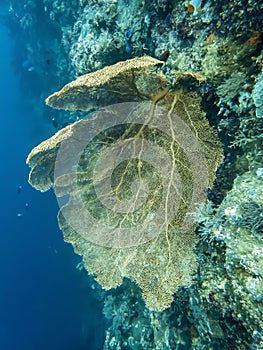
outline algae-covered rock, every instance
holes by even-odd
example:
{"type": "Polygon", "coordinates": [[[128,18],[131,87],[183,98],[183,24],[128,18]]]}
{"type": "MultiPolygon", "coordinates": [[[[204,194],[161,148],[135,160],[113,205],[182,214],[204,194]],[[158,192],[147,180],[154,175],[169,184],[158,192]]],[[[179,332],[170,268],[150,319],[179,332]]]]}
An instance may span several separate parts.
{"type": "Polygon", "coordinates": [[[221,314],[228,317],[231,321],[224,325],[224,335],[229,335],[235,339],[237,344],[246,344],[244,348],[249,348],[261,349],[263,345],[263,283],[262,279],[263,271],[263,263],[262,259],[263,251],[263,179],[258,169],[249,171],[236,178],[232,189],[221,204],[216,213],[213,226],[208,221],[204,225],[203,234],[207,235],[207,245],[211,250],[213,258],[202,263],[200,269],[201,287],[199,291],[202,300],[207,300],[210,304],[215,306],[221,314]]]}
{"type": "Polygon", "coordinates": [[[34,187],[43,191],[53,186],[60,205],[58,220],[66,241],[72,244],[76,252],[82,256],[85,267],[90,274],[95,274],[97,281],[107,290],[121,285],[124,276],[135,282],[141,287],[146,306],[152,310],[160,311],[170,306],[174,294],[179,286],[191,286],[192,276],[196,271],[196,257],[193,250],[196,242],[196,237],[194,232],[199,211],[206,200],[207,189],[212,186],[216,169],[222,158],[222,151],[216,133],[210,126],[200,107],[201,100],[196,93],[180,89],[170,90],[163,74],[151,68],[161,63],[147,56],[120,63],[80,78],[46,100],[55,107],[70,109],[85,109],[96,101],[98,106],[124,101],[130,101],[108,106],[96,112],[92,119],[80,121],[68,126],[35,148],[28,157],[27,162],[32,169],[28,180],[34,187]],[[147,100],[142,102],[133,101],[147,100]]]}
{"type": "Polygon", "coordinates": [[[262,118],[263,116],[263,73],[261,73],[258,78],[252,93],[252,97],[255,105],[256,107],[256,115],[258,118],[262,118]]]}

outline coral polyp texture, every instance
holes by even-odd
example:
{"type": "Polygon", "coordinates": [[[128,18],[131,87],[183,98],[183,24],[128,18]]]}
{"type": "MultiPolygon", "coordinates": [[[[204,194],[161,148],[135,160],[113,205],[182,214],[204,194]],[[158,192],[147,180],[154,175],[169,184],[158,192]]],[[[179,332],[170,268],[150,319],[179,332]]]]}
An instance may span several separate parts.
{"type": "MultiPolygon", "coordinates": [[[[50,106],[56,109],[73,110],[88,110],[92,107],[133,100],[136,101],[140,100],[145,95],[145,91],[139,91],[136,82],[138,78],[142,79],[142,75],[147,80],[146,73],[147,75],[146,69],[157,67],[163,64],[163,62],[148,56],[124,61],[119,62],[116,64],[111,66],[107,66],[102,69],[95,72],[80,76],[79,78],[68,84],[60,91],[53,94],[46,99],[46,103],[50,106]]],[[[155,76],[164,84],[164,78],[159,75],[155,76]]],[[[156,81],[152,88],[159,88],[160,84],[156,85],[156,81]]]]}
{"type": "Polygon", "coordinates": [[[216,132],[209,124],[204,112],[200,108],[201,98],[194,92],[180,87],[177,82],[176,89],[159,69],[163,62],[147,56],[121,62],[78,78],[58,92],[47,98],[46,103],[55,108],[70,110],[102,107],[89,119],[81,120],[64,128],[32,150],[26,161],[31,168],[29,183],[42,192],[53,186],[60,205],[58,217],[59,225],[64,234],[64,239],[72,244],[76,252],[82,256],[85,267],[106,290],[120,286],[125,276],[140,287],[147,307],[151,310],[162,311],[171,305],[174,294],[180,286],[190,287],[197,267],[194,249],[197,239],[195,233],[196,219],[206,199],[207,189],[212,186],[216,170],[222,159],[222,150],[216,132]]]}

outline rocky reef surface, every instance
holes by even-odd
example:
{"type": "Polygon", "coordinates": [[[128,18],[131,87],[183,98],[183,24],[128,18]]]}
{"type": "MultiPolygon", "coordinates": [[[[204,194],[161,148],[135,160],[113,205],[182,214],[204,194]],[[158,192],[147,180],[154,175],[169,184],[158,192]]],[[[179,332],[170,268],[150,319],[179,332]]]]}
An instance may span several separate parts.
{"type": "Polygon", "coordinates": [[[82,117],[84,112],[73,111],[65,112],[48,110],[43,101],[51,93],[58,90],[75,78],[121,61],[146,55],[161,58],[163,52],[169,50],[169,56],[162,68],[163,73],[173,86],[183,87],[199,95],[202,109],[213,127],[217,130],[224,149],[224,161],[218,169],[214,186],[208,193],[209,200],[202,211],[196,231],[198,238],[195,248],[197,266],[193,284],[189,287],[181,287],[174,296],[172,306],[161,312],[151,311],[145,307],[140,288],[125,278],[123,285],[114,290],[100,292],[104,299],[104,314],[109,323],[104,345],[105,349],[263,349],[263,287],[262,283],[263,267],[263,138],[263,75],[262,28],[263,5],[261,1],[241,0],[165,1],[83,0],[57,1],[45,0],[37,1],[18,1],[9,1],[9,14],[3,19],[16,41],[16,49],[22,53],[23,61],[13,63],[21,75],[21,84],[31,92],[32,80],[38,88],[31,93],[29,103],[35,106],[37,116],[44,114],[54,129],[58,130],[82,117]],[[205,78],[200,81],[192,77],[195,73],[205,78]]]}

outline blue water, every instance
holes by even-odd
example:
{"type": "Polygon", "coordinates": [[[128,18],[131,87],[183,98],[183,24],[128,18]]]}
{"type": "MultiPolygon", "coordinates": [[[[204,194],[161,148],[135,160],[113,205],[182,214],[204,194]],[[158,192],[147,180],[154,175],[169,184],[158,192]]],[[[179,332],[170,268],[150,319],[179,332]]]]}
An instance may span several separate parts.
{"type": "Polygon", "coordinates": [[[102,349],[103,323],[100,304],[90,286],[89,280],[85,273],[77,270],[76,265],[81,259],[74,253],[72,247],[64,242],[57,224],[56,214],[58,210],[58,206],[54,194],[50,191],[44,194],[36,191],[27,184],[27,180],[29,169],[25,164],[26,156],[35,145],[51,135],[47,125],[24,106],[19,86],[19,76],[14,74],[11,63],[13,59],[12,42],[5,27],[0,26],[0,41],[1,45],[0,66],[0,75],[1,79],[0,90],[1,128],[0,148],[1,152],[1,206],[0,210],[1,222],[0,265],[0,350],[39,350],[102,349]]]}

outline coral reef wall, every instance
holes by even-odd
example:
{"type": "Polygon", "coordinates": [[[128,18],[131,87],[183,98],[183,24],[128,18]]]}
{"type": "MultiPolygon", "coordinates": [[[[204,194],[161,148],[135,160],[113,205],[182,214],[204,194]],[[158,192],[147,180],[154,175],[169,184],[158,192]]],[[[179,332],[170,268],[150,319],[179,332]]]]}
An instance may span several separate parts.
{"type": "MultiPolygon", "coordinates": [[[[263,106],[263,60],[262,43],[263,1],[241,0],[226,1],[202,0],[200,11],[190,12],[187,1],[171,0],[136,1],[114,0],[25,1],[10,1],[9,14],[4,20],[16,41],[16,49],[23,53],[23,61],[14,63],[21,76],[24,87],[31,87],[34,80],[38,92],[31,91],[31,104],[38,107],[35,114],[41,115],[43,107],[40,101],[77,76],[129,58],[146,55],[158,58],[167,49],[170,53],[164,68],[165,74],[176,82],[177,77],[175,71],[200,73],[207,79],[202,84],[196,82],[194,88],[202,98],[202,108],[206,113],[211,125],[218,130],[225,150],[225,160],[218,171],[214,187],[209,193],[209,202],[203,210],[197,230],[199,241],[196,247],[198,266],[195,283],[189,288],[179,289],[170,308],[160,313],[150,312],[144,305],[139,288],[127,280],[119,289],[105,293],[104,312],[109,324],[103,349],[263,349],[263,287],[262,283],[263,267],[262,263],[263,251],[263,147],[263,106]]],[[[51,112],[44,109],[44,113],[57,130],[82,116],[79,112],[51,112]]]]}
{"type": "Polygon", "coordinates": [[[81,6],[78,0],[66,1],[45,1],[47,0],[34,1],[23,0],[21,1],[7,1],[8,10],[7,15],[2,16],[1,20],[10,30],[11,38],[15,40],[15,50],[17,53],[14,57],[13,65],[16,72],[20,77],[22,91],[25,104],[31,109],[35,111],[36,117],[48,120],[54,129],[60,128],[67,123],[75,120],[76,116],[66,117],[62,113],[55,115],[50,111],[45,108],[44,98],[59,85],[66,83],[70,78],[74,77],[75,73],[71,66],[71,61],[69,55],[70,48],[74,39],[72,32],[72,27],[77,20],[81,10],[81,6]]]}

